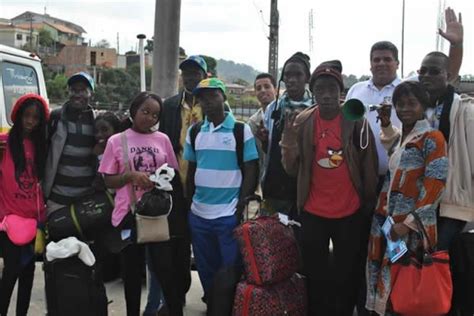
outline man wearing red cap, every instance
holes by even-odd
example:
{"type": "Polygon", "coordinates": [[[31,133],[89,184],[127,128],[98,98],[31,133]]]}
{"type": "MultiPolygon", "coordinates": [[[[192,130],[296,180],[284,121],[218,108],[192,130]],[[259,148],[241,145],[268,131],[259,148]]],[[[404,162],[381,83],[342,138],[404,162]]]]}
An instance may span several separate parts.
{"type": "Polygon", "coordinates": [[[301,231],[301,246],[303,261],[303,270],[307,278],[309,310],[308,315],[325,315],[347,316],[351,315],[357,291],[358,275],[352,271],[359,263],[360,241],[362,222],[372,214],[376,199],[377,169],[377,155],[373,135],[369,126],[360,121],[348,121],[341,115],[340,94],[344,87],[341,73],[343,65],[336,60],[323,63],[315,69],[310,79],[310,88],[316,99],[316,105],[303,111],[295,119],[295,115],[287,117],[281,141],[282,164],[288,174],[297,177],[297,206],[302,226],[301,231]],[[328,281],[329,267],[329,239],[333,242],[334,264],[335,269],[333,279],[328,281]]]}

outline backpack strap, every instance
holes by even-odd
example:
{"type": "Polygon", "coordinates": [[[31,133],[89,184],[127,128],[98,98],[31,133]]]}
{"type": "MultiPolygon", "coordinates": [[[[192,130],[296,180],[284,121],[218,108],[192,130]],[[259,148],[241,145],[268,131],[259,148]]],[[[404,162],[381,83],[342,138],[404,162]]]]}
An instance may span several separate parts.
{"type": "MultiPolygon", "coordinates": [[[[233,134],[236,141],[236,150],[238,166],[242,171],[243,165],[244,137],[244,133],[245,123],[238,121],[236,121],[233,130],[233,134]]],[[[190,137],[191,147],[195,152],[195,144],[197,136],[200,131],[204,121],[200,121],[192,126],[190,132],[190,137]]]]}
{"type": "Polygon", "coordinates": [[[48,143],[50,143],[52,135],[54,135],[57,129],[58,124],[61,117],[61,113],[60,109],[56,109],[52,111],[51,110],[50,118],[48,123],[47,130],[48,136],[47,134],[48,143]]]}
{"type": "Polygon", "coordinates": [[[233,130],[234,137],[236,141],[236,148],[237,160],[239,168],[242,170],[243,168],[244,160],[243,162],[244,156],[243,158],[244,144],[244,131],[245,125],[243,122],[237,121],[236,120],[233,130]]]}
{"type": "Polygon", "coordinates": [[[195,144],[197,135],[200,131],[202,126],[204,123],[204,121],[200,121],[196,123],[191,127],[190,134],[191,147],[195,153],[195,144]]]}

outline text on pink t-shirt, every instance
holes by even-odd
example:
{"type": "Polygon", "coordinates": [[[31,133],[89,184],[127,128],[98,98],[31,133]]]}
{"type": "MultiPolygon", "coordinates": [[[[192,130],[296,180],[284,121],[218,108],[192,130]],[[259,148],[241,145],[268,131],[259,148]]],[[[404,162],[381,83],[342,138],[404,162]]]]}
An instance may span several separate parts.
{"type": "MultiPolygon", "coordinates": [[[[125,133],[127,140],[129,164],[131,171],[140,171],[152,174],[165,163],[178,171],[178,165],[170,140],[166,134],[159,132],[155,132],[148,134],[144,134],[136,132],[131,129],[127,129],[125,133]]],[[[108,175],[115,175],[125,173],[125,166],[123,162],[123,156],[121,134],[119,133],[109,138],[99,168],[98,172],[108,175]]],[[[129,194],[128,184],[120,188],[116,189],[115,201],[115,205],[112,217],[112,225],[118,226],[129,210],[131,202],[131,198],[129,194]]],[[[138,201],[146,191],[134,186],[134,190],[138,201]]]]}

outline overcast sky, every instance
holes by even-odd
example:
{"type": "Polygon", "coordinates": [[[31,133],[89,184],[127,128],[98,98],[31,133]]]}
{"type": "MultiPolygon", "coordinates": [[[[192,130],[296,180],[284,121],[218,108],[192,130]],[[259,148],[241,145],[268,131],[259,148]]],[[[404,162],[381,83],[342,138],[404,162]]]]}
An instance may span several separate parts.
{"type": "MultiPolygon", "coordinates": [[[[301,51],[309,54],[309,13],[312,8],[314,15],[312,69],[326,59],[341,59],[345,74],[369,74],[369,48],[375,41],[390,40],[401,49],[402,0],[279,0],[280,32],[279,65],[294,52],[301,51]]],[[[180,45],[185,49],[187,54],[203,54],[248,64],[259,70],[267,71],[268,45],[268,29],[270,0],[182,0],[180,45]]],[[[0,17],[11,18],[28,10],[43,14],[45,7],[48,14],[80,25],[88,32],[83,36],[94,43],[104,38],[117,47],[117,31],[120,35],[120,53],[126,52],[137,45],[136,35],[143,32],[150,39],[153,35],[155,0],[0,0],[0,17]]],[[[421,60],[425,54],[436,49],[438,0],[406,0],[405,43],[405,75],[419,68],[421,60]]],[[[446,0],[446,4],[463,13],[464,35],[464,59],[460,74],[474,74],[474,16],[474,0],[446,0]]],[[[449,44],[445,43],[444,52],[448,51],[449,44]]]]}

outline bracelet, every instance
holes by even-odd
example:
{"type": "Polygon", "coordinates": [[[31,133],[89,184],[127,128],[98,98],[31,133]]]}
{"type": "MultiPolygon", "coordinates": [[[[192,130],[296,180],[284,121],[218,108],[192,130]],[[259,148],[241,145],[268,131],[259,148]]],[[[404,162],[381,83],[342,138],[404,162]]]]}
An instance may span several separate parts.
{"type": "Polygon", "coordinates": [[[463,46],[463,42],[459,42],[461,43],[451,44],[450,46],[451,48],[455,48],[462,47],[463,46]]]}

